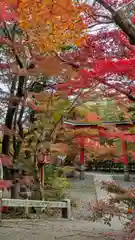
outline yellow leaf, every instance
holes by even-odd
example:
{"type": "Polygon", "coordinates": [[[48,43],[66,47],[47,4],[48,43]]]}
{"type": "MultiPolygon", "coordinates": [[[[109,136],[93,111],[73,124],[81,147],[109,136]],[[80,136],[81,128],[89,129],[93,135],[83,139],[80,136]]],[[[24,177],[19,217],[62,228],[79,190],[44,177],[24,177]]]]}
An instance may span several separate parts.
{"type": "Polygon", "coordinates": [[[87,36],[83,36],[85,37],[79,38],[75,41],[75,45],[79,47],[85,44],[86,42],[87,36]]]}
{"type": "Polygon", "coordinates": [[[65,144],[61,143],[57,143],[55,144],[51,144],[51,151],[61,152],[62,153],[66,153],[68,150],[68,146],[65,144]]]}
{"type": "Polygon", "coordinates": [[[89,6],[81,2],[76,4],[71,0],[57,0],[53,1],[49,0],[40,1],[26,0],[20,0],[19,8],[18,13],[19,11],[19,17],[20,27],[27,32],[29,37],[29,41],[42,52],[53,52],[61,49],[61,46],[75,43],[78,38],[78,44],[80,44],[85,36],[85,32],[87,32],[88,25],[84,21],[81,15],[83,13],[88,12],[89,6]]]}

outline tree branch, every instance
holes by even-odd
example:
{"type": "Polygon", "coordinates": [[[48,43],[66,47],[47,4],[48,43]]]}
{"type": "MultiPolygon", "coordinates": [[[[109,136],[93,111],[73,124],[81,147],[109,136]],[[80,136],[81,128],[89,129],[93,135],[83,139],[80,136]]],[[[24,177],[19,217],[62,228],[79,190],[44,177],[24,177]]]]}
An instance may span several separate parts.
{"type": "Polygon", "coordinates": [[[112,18],[116,24],[116,25],[120,27],[123,32],[129,37],[131,45],[135,45],[135,27],[132,23],[127,17],[127,15],[124,9],[125,8],[120,8],[120,9],[116,11],[107,3],[103,0],[95,0],[111,13],[112,17],[112,18]]]}
{"type": "MultiPolygon", "coordinates": [[[[78,94],[77,96],[72,103],[70,109],[68,110],[67,108],[66,112],[67,110],[67,114],[70,114],[72,111],[74,107],[74,105],[82,93],[84,91],[81,89],[78,94]]],[[[58,125],[59,124],[60,124],[62,120],[65,116],[63,113],[60,118],[56,123],[54,126],[54,127],[51,132],[50,135],[51,136],[55,130],[55,129],[58,125]]]]}

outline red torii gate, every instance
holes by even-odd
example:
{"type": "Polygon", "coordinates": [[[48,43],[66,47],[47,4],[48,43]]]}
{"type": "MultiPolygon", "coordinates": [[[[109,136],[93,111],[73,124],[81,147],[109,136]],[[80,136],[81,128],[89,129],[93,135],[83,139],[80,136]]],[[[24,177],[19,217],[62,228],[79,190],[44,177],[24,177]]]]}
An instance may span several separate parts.
{"type": "MultiPolygon", "coordinates": [[[[87,136],[87,138],[93,138],[103,136],[110,139],[111,138],[120,138],[122,141],[122,156],[125,167],[126,166],[129,164],[128,163],[127,145],[127,141],[131,142],[135,142],[135,134],[125,132],[121,133],[115,132],[107,132],[107,125],[111,125],[113,124],[123,130],[128,128],[128,129],[132,127],[135,123],[135,121],[131,122],[125,121],[108,122],[104,122],[103,126],[100,126],[96,124],[87,123],[85,122],[80,122],[69,120],[64,119],[63,122],[63,124],[67,127],[69,127],[75,129],[80,128],[78,129],[84,128],[97,129],[99,134],[95,135],[97,134],[90,136],[92,135],[87,136]]],[[[80,155],[80,180],[84,180],[84,166],[85,162],[84,153],[84,147],[85,143],[82,141],[80,144],[81,148],[80,155]]],[[[128,168],[126,167],[125,170],[126,171],[128,172],[128,168]]],[[[85,136],[84,138],[86,138],[85,136]]]]}

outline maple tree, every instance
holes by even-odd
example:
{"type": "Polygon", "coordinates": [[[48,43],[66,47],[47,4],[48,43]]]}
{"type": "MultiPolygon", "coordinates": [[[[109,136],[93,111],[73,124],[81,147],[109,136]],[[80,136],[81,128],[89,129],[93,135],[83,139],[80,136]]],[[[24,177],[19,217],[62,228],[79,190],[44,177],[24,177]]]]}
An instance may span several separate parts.
{"type": "MultiPolygon", "coordinates": [[[[8,107],[5,119],[5,125],[1,128],[4,133],[2,143],[2,151],[3,155],[11,155],[14,163],[18,164],[18,160],[22,157],[21,155],[24,150],[23,145],[27,142],[27,138],[32,132],[26,132],[27,124],[30,124],[30,129],[32,128],[31,124],[35,121],[35,111],[42,114],[48,110],[48,105],[52,100],[52,94],[47,103],[44,97],[41,93],[38,96],[40,102],[40,106],[37,106],[34,101],[31,101],[27,96],[28,91],[34,89],[36,80],[38,78],[39,83],[36,84],[40,86],[40,92],[43,91],[46,86],[47,78],[40,74],[41,73],[48,76],[56,76],[60,77],[67,75],[62,71],[66,69],[68,79],[74,72],[73,67],[77,66],[72,63],[66,63],[61,60],[54,51],[61,49],[65,40],[66,40],[68,44],[74,44],[77,39],[79,43],[85,39],[85,32],[83,35],[83,30],[86,29],[86,25],[80,14],[82,11],[87,9],[87,7],[79,5],[75,6],[71,3],[70,16],[73,15],[71,22],[64,23],[67,18],[65,11],[58,7],[56,13],[56,5],[55,8],[55,12],[50,13],[46,25],[43,22],[43,16],[47,16],[45,13],[45,8],[46,4],[38,6],[41,16],[39,19],[41,28],[37,28],[38,22],[35,21],[35,17],[33,10],[37,10],[31,7],[31,14],[33,17],[32,22],[33,32],[33,38],[35,33],[45,26],[45,27],[41,33],[42,44],[39,40],[40,38],[34,40],[26,38],[28,37],[32,37],[32,34],[29,35],[28,23],[23,18],[27,16],[24,14],[27,9],[26,5],[23,5],[24,1],[1,1],[0,5],[1,15],[1,34],[2,36],[0,42],[5,52],[3,57],[3,61],[0,66],[4,73],[6,73],[10,81],[7,82],[10,89],[10,92],[7,97],[5,104],[8,107]],[[37,48],[44,51],[49,51],[56,56],[38,56],[41,54],[37,54],[37,48]],[[49,29],[53,23],[53,19],[57,26],[56,37],[53,32],[53,39],[49,29]],[[44,36],[46,26],[47,28],[49,23],[48,35],[44,36]],[[61,32],[65,31],[66,35],[61,34],[61,32]],[[27,28],[27,32],[23,31],[25,27],[27,28]],[[18,23],[20,23],[21,29],[19,28],[18,23]],[[53,45],[51,45],[51,37],[52,39],[53,45]],[[49,44],[45,45],[48,40],[49,44]],[[5,64],[5,60],[9,59],[5,64]],[[33,112],[29,111],[29,107],[33,112]],[[24,20],[25,24],[21,23],[24,20]],[[42,11],[44,6],[44,13],[42,11]],[[36,42],[40,43],[38,46],[36,42]],[[53,18],[53,15],[57,15],[53,18]],[[62,18],[59,18],[61,14],[62,18]],[[75,21],[77,17],[78,21],[75,21]]],[[[59,143],[53,144],[53,141],[50,146],[49,142],[49,149],[54,152],[58,151],[59,152],[62,147],[64,150],[64,144],[59,143]]],[[[34,156],[36,159],[38,154],[38,145],[40,145],[40,137],[36,139],[33,138],[34,149],[36,152],[34,156]]],[[[55,114],[59,124],[62,115],[55,114]]],[[[38,128],[37,132],[32,134],[39,134],[40,128],[40,122],[38,122],[38,128]]],[[[38,176],[38,169],[36,168],[37,162],[37,158],[35,164],[35,170],[38,176]]],[[[2,163],[6,159],[6,158],[2,158],[2,163]]],[[[54,126],[53,133],[55,133],[55,124],[54,126]]],[[[26,3],[30,4],[30,0],[26,3]]],[[[34,4],[37,4],[36,0],[34,4]]],[[[61,7],[64,7],[63,3],[61,7]]],[[[34,13],[38,14],[38,11],[34,13]]],[[[47,140],[51,142],[51,139],[47,140]]],[[[44,141],[46,141],[45,137],[44,141]]]]}
{"type": "Polygon", "coordinates": [[[122,222],[124,219],[124,225],[125,227],[123,231],[118,234],[120,235],[116,236],[116,235],[112,233],[108,233],[104,234],[107,236],[111,236],[115,239],[123,239],[127,240],[129,239],[133,239],[135,235],[134,222],[134,194],[134,188],[132,187],[122,187],[117,183],[114,181],[103,181],[101,185],[102,188],[109,193],[109,197],[108,197],[105,202],[104,200],[100,200],[99,203],[94,206],[91,206],[91,210],[93,211],[93,219],[96,220],[99,218],[103,218],[104,222],[107,224],[111,225],[111,221],[114,216],[118,216],[118,217],[122,222]],[[112,205],[113,207],[113,212],[112,209],[112,205]]]}
{"type": "MultiPolygon", "coordinates": [[[[18,71],[19,78],[21,79],[23,77],[24,79],[24,75],[27,76],[31,75],[29,74],[34,74],[38,75],[41,71],[48,75],[48,74],[55,75],[57,73],[59,76],[60,74],[60,70],[65,69],[65,67],[68,71],[68,76],[69,74],[69,66],[71,70],[72,70],[70,65],[68,61],[68,63],[64,63],[60,61],[62,60],[56,57],[40,58],[38,56],[38,61],[36,60],[33,60],[33,62],[36,66],[35,70],[33,66],[28,72],[25,68],[25,71],[22,69],[18,71]],[[49,60],[50,58],[50,62],[54,61],[54,66],[57,66],[56,72],[54,67],[53,71],[55,72],[52,72],[52,66],[49,73],[49,60]],[[46,70],[44,69],[44,65],[47,65],[46,70]],[[39,65],[39,69],[38,71],[37,66],[38,64],[39,65]],[[42,61],[43,58],[43,63],[42,61]]],[[[12,20],[13,19],[13,15],[9,15],[10,20],[12,20]]],[[[14,15],[14,21],[15,20],[17,16],[18,15],[14,15]]],[[[20,5],[19,5],[22,10],[23,5],[20,5]]],[[[3,11],[7,10],[5,8],[4,7],[3,11]]],[[[63,11],[58,14],[63,14],[63,11]]],[[[39,6],[38,6],[39,8],[43,6],[39,6]]],[[[71,71],[71,75],[72,73],[74,71],[71,71]]],[[[9,116],[7,118],[9,121],[9,116]]],[[[20,14],[21,17],[21,12],[19,12],[20,14]]],[[[14,66],[13,69],[15,72],[14,66]]],[[[78,10],[78,5],[77,8],[78,10]]],[[[38,109],[39,110],[40,106],[38,109]]],[[[21,3],[23,4],[23,2],[21,3]]],[[[5,5],[3,6],[5,7],[5,5]]],[[[37,59],[37,57],[35,58],[37,59]]],[[[82,12],[82,9],[81,10],[82,12]]],[[[22,16],[23,18],[23,15],[22,16]]],[[[26,22],[27,24],[27,21],[26,22]]],[[[13,117],[13,114],[12,115],[13,117]]],[[[8,144],[7,145],[8,147],[8,144]]]]}
{"type": "MultiPolygon", "coordinates": [[[[130,50],[132,54],[121,56],[121,59],[118,58],[117,53],[113,55],[109,48],[110,56],[108,59],[101,59],[100,61],[92,58],[90,59],[91,55],[87,56],[87,59],[83,56],[86,61],[89,58],[90,61],[88,63],[91,68],[90,71],[84,70],[83,69],[82,74],[83,78],[81,82],[79,77],[78,80],[70,82],[60,87],[67,87],[73,85],[71,93],[72,95],[79,86],[83,88],[87,85],[88,88],[90,88],[92,84],[91,81],[97,81],[101,84],[106,85],[110,90],[114,89],[116,91],[112,91],[111,97],[116,96],[116,92],[125,95],[129,100],[134,101],[134,61],[134,49],[128,42],[122,32],[120,35],[124,37],[125,40],[121,39],[122,43],[126,41],[126,46],[125,44],[126,49],[130,50]],[[115,81],[114,78],[119,82],[111,82],[108,75],[112,75],[112,80],[115,81]],[[126,81],[122,82],[123,76],[127,76],[126,81]]],[[[119,206],[118,203],[123,201],[129,206],[134,205],[134,189],[122,189],[114,183],[106,183],[106,187],[111,187],[116,194],[117,191],[117,196],[109,199],[108,203],[102,201],[97,204],[94,209],[94,217],[99,216],[105,217],[106,223],[114,215],[122,216],[124,217],[128,215],[128,210],[119,206]],[[113,213],[111,210],[113,205],[113,213]]],[[[122,239],[134,239],[134,216],[133,219],[129,222],[127,231],[124,236],[124,238],[122,234],[122,239]]],[[[129,103],[127,100],[125,103],[126,107],[129,103]]],[[[135,137],[131,136],[129,141],[133,139],[135,137]]],[[[86,52],[88,52],[88,46],[87,44],[86,52]]],[[[108,137],[111,136],[109,131],[108,137]]],[[[119,33],[116,30],[115,33],[119,33]]],[[[103,1],[98,1],[101,2],[103,1]]],[[[120,240],[120,235],[119,238],[120,240]]]]}
{"type": "MultiPolygon", "coordinates": [[[[61,144],[61,141],[70,142],[65,137],[64,132],[74,140],[78,135],[83,137],[87,133],[61,130],[60,128],[62,117],[65,116],[65,112],[54,116],[53,123],[48,122],[52,120],[50,116],[54,110],[57,111],[57,106],[58,100],[54,105],[55,100],[51,103],[54,96],[50,94],[46,96],[41,93],[47,86],[48,80],[40,78],[41,73],[48,77],[55,77],[53,84],[48,84],[55,91],[62,97],[69,95],[75,95],[82,90],[80,97],[83,101],[90,97],[98,97],[96,90],[100,89],[101,98],[106,97],[122,98],[121,94],[127,97],[134,102],[134,87],[133,83],[134,75],[134,47],[130,45],[125,35],[118,30],[105,31],[89,35],[87,31],[90,24],[98,24],[100,16],[98,18],[99,10],[99,5],[92,9],[88,5],[80,4],[76,4],[70,1],[56,1],[53,6],[53,1],[47,1],[49,3],[33,1],[20,1],[10,1],[10,5],[5,1],[1,1],[1,8],[2,12],[1,19],[4,35],[1,39],[1,44],[6,44],[14,61],[9,63],[1,63],[1,69],[11,69],[16,78],[17,84],[15,88],[12,80],[12,88],[11,97],[8,106],[8,110],[6,118],[6,127],[11,130],[14,123],[14,130],[18,135],[13,134],[14,159],[16,160],[21,152],[28,150],[32,154],[34,149],[37,153],[33,156],[37,157],[38,151],[41,147],[41,152],[48,148],[52,152],[59,152],[61,148],[65,147],[65,151],[67,151],[67,146],[61,144]],[[36,129],[32,132],[32,136],[25,134],[23,127],[22,120],[25,115],[26,106],[34,110],[34,117],[30,114],[27,115],[34,119],[30,124],[30,130],[37,124],[36,129]],[[30,89],[30,85],[28,81],[33,82],[33,78],[39,81],[39,86],[41,82],[40,94],[35,94],[35,98],[40,102],[39,106],[27,95],[30,89]],[[70,52],[61,53],[63,45],[71,45],[70,52]],[[31,137],[33,138],[31,150],[26,148],[31,137]],[[21,28],[19,34],[14,31],[18,29],[15,24],[19,22],[21,28]],[[43,120],[48,113],[47,124],[44,127],[43,120]],[[14,28],[9,28],[6,21],[12,22],[14,28]],[[66,3],[68,2],[69,11],[65,11],[66,3]],[[72,46],[79,46],[77,50],[73,50],[72,46]],[[7,10],[7,7],[12,8],[12,12],[7,10]],[[56,138],[61,134],[63,138],[56,138]],[[20,11],[15,11],[17,7],[20,11]],[[45,140],[45,145],[41,143],[45,140]],[[82,11],[85,15],[81,16],[82,11]],[[129,78],[125,81],[124,77],[129,78]],[[49,133],[53,131],[53,135],[49,133]],[[16,151],[18,145],[20,147],[16,151]],[[47,51],[50,54],[46,55],[47,51]],[[71,17],[69,19],[69,12],[71,17]],[[87,42],[86,35],[88,36],[87,42]]],[[[101,153],[106,155],[108,151],[107,146],[101,146],[97,141],[90,140],[88,149],[95,152],[95,147],[98,146],[101,153]],[[89,145],[92,145],[91,149],[89,145]]],[[[10,138],[6,131],[4,135],[2,153],[9,154],[10,138]]],[[[122,132],[112,131],[101,131],[106,138],[115,137],[126,138],[122,132]]],[[[94,112],[87,117],[88,121],[96,121],[97,118],[94,112]]],[[[102,18],[107,19],[105,24],[113,23],[108,15],[102,18]]],[[[77,141],[71,141],[71,146],[77,146],[77,141]]],[[[125,103],[126,113],[128,103],[126,98],[125,103]]],[[[100,23],[104,23],[102,19],[100,23]]]]}
{"type": "MultiPolygon", "coordinates": [[[[28,62],[28,68],[32,68],[31,62],[30,64],[29,59],[28,49],[26,45],[24,46],[22,42],[23,37],[16,24],[16,19],[17,19],[15,14],[11,14],[7,9],[7,2],[3,1],[1,4],[1,10],[3,14],[1,17],[1,33],[2,35],[1,40],[1,44],[3,44],[3,63],[1,63],[1,69],[3,69],[3,76],[4,74],[9,78],[7,82],[7,86],[9,86],[10,92],[7,96],[6,94],[5,104],[8,107],[5,120],[5,126],[0,127],[3,133],[4,133],[2,143],[2,153],[3,153],[1,157],[3,164],[7,165],[7,162],[5,160],[7,157],[5,155],[11,155],[13,159],[14,164],[19,158],[20,151],[23,140],[25,136],[25,130],[27,121],[29,117],[29,112],[27,112],[26,99],[27,88],[31,88],[31,84],[33,80],[31,79],[27,82],[28,78],[27,78],[22,74],[18,76],[13,72],[17,68],[23,68],[28,62]],[[10,25],[5,21],[11,21],[10,25]],[[5,60],[9,61],[8,63],[4,64],[5,60]]],[[[41,82],[41,86],[43,90],[43,86],[41,82]]],[[[4,80],[5,75],[2,79],[4,80]]],[[[14,197],[16,196],[11,196],[14,197]]]]}
{"type": "MultiPolygon", "coordinates": [[[[73,89],[69,89],[69,92],[74,93],[78,87],[86,88],[87,89],[92,87],[95,81],[97,85],[101,84],[106,86],[111,91],[108,96],[116,95],[116,92],[120,93],[127,96],[130,100],[134,100],[134,99],[131,93],[134,88],[132,80],[133,78],[134,50],[129,48],[128,41],[124,35],[120,32],[116,30],[111,31],[106,33],[106,32],[101,33],[90,36],[89,42],[80,50],[79,54],[68,56],[72,59],[74,59],[80,63],[80,71],[77,77],[74,78],[70,81],[66,83],[58,85],[58,89],[71,88],[71,84],[73,89]],[[91,68],[91,71],[81,68],[83,67],[87,68],[87,69],[91,68]],[[106,49],[110,46],[109,50],[106,49]],[[113,81],[112,83],[111,78],[113,81]],[[127,82],[126,78],[127,76],[127,82]],[[94,43],[94,48],[93,46],[94,43]]],[[[103,88],[103,92],[105,89],[105,96],[107,96],[107,89],[103,88]]]]}
{"type": "MultiPolygon", "coordinates": [[[[25,165],[29,158],[29,164],[33,164],[29,156],[35,157],[35,167],[33,171],[37,172],[35,178],[39,177],[39,169],[37,169],[37,156],[49,149],[50,153],[55,156],[62,150],[67,154],[70,148],[76,149],[76,152],[80,150],[78,146],[78,142],[85,137],[86,142],[85,147],[87,151],[95,155],[98,147],[98,154],[102,156],[115,153],[115,146],[101,145],[99,142],[99,138],[95,140],[89,139],[93,131],[73,131],[62,129],[61,126],[63,116],[67,117],[74,107],[73,101],[67,101],[68,95],[78,95],[82,102],[90,98],[100,98],[104,97],[117,99],[117,102],[122,99],[121,94],[124,95],[124,106],[126,115],[129,104],[127,98],[134,101],[134,86],[133,82],[134,78],[134,47],[130,45],[124,34],[118,30],[106,31],[90,35],[86,41],[86,31],[88,24],[83,22],[83,18],[79,14],[83,11],[88,14],[87,21],[95,24],[97,20],[93,21],[92,17],[94,13],[91,14],[91,9],[82,4],[75,6],[71,1],[58,1],[52,6],[53,1],[48,1],[47,7],[43,9],[43,4],[34,1],[18,1],[20,5],[16,5],[17,1],[12,0],[11,3],[12,12],[6,12],[7,2],[2,3],[1,7],[2,11],[1,20],[4,25],[4,38],[1,38],[1,44],[6,44],[14,63],[1,63],[1,69],[11,69],[16,79],[12,82],[12,90],[10,99],[8,102],[8,110],[6,118],[6,130],[4,126],[3,150],[1,151],[5,154],[9,154],[9,145],[12,138],[13,140],[13,150],[10,144],[10,150],[15,160],[25,156],[25,165]],[[7,21],[11,21],[16,30],[15,25],[19,17],[20,26],[24,31],[18,34],[8,27],[7,21]],[[80,48],[75,51],[71,48],[71,52],[58,54],[57,51],[61,51],[64,42],[64,45],[74,45],[79,46],[80,48]],[[50,93],[45,93],[49,76],[55,77],[55,84],[48,84],[50,93]],[[31,111],[27,111],[28,121],[28,130],[23,129],[23,117],[26,117],[26,109],[31,111]],[[39,93],[34,93],[33,80],[33,79],[39,83],[40,89],[39,93]],[[68,5],[71,18],[68,22],[69,14],[65,9],[67,2],[71,4],[68,5]],[[40,55],[37,49],[44,53],[49,52],[51,55],[40,55]],[[53,33],[53,38],[51,33],[52,27],[57,28],[53,33]],[[7,129],[13,130],[10,138],[7,129]],[[95,91],[100,88],[100,95],[95,91]],[[40,77],[41,73],[48,77],[40,77]],[[19,7],[19,12],[16,12],[16,7],[19,7]],[[31,20],[28,14],[28,9],[30,12],[31,20]],[[16,88],[13,84],[17,81],[16,88]],[[61,35],[64,29],[65,35],[61,35]],[[76,22],[77,18],[81,22],[76,22]],[[56,91],[56,96],[52,91],[56,91]],[[15,149],[19,144],[19,149],[15,149]],[[84,44],[81,48],[80,43],[84,44]],[[48,11],[52,8],[51,13],[48,11]],[[32,92],[29,93],[30,87],[32,92]],[[63,8],[59,7],[59,3],[63,8]],[[127,78],[125,82],[124,77],[127,78]]],[[[105,138],[115,138],[128,139],[121,130],[108,127],[108,130],[102,130],[101,133],[105,138]]],[[[86,120],[90,122],[97,122],[99,116],[94,113],[87,112],[86,120]]],[[[98,203],[96,210],[100,213],[103,205],[104,213],[107,205],[98,203]]],[[[117,214],[119,210],[114,203],[113,213],[117,214]]],[[[81,106],[78,106],[78,113],[82,111],[81,106]]],[[[81,105],[79,101],[74,101],[75,104],[81,105]]],[[[133,141],[133,136],[127,140],[133,141]]],[[[127,193],[131,196],[131,190],[127,193]]],[[[117,189],[119,193],[122,190],[117,189]]],[[[110,205],[109,210],[113,208],[110,205]]]]}
{"type": "MultiPolygon", "coordinates": [[[[19,2],[15,1],[1,1],[1,6],[0,4],[2,14],[1,17],[1,29],[2,35],[1,40],[1,44],[3,44],[6,52],[3,58],[4,59],[10,56],[10,59],[8,63],[1,63],[1,69],[3,69],[4,74],[6,73],[11,80],[8,84],[11,89],[10,97],[7,97],[7,101],[9,100],[8,108],[5,125],[8,129],[12,129],[14,124],[15,132],[19,126],[19,134],[22,139],[23,135],[22,120],[25,110],[25,99],[26,89],[30,86],[30,82],[27,84],[26,82],[29,76],[26,77],[22,70],[24,66],[28,64],[27,70],[33,68],[33,64],[31,64],[30,59],[30,49],[28,44],[23,44],[24,37],[21,31],[17,25],[18,18],[17,9],[19,2]],[[19,74],[16,74],[16,71],[19,71],[19,74]],[[7,24],[7,21],[9,21],[10,25],[7,24]],[[13,118],[17,119],[13,122],[13,118]],[[21,105],[21,111],[18,107],[20,108],[21,105]],[[19,112],[20,118],[18,115],[19,112]]],[[[9,147],[10,139],[6,132],[3,138],[2,149],[3,154],[9,154],[9,147]]],[[[13,156],[14,160],[18,155],[18,151],[16,147],[20,141],[20,139],[16,146],[16,140],[14,135],[14,152],[13,156]]],[[[37,74],[40,75],[41,71],[41,67],[37,74]]],[[[54,58],[54,60],[54,66],[56,63],[54,58]]],[[[35,62],[35,63],[37,67],[37,62],[35,62]]],[[[49,65],[49,61],[47,58],[48,63],[49,65]]],[[[41,62],[40,66],[42,66],[41,62]]]]}
{"type": "MultiPolygon", "coordinates": [[[[78,77],[71,79],[74,81],[70,81],[58,87],[62,89],[66,88],[70,85],[69,93],[73,94],[78,87],[86,88],[86,84],[90,89],[95,81],[101,85],[102,84],[112,91],[108,94],[113,96],[113,95],[119,92],[127,96],[130,100],[134,101],[134,97],[132,93],[134,92],[134,86],[132,80],[134,77],[134,46],[130,45],[130,44],[124,33],[116,29],[109,31],[103,26],[98,33],[90,34],[84,45],[81,49],[71,55],[72,54],[68,54],[65,59],[75,59],[80,65],[80,74],[78,74],[78,77]],[[91,71],[83,70],[84,67],[88,69],[91,68],[91,71]],[[112,83],[111,78],[114,82],[112,83]],[[72,89],[70,88],[72,84],[72,89]],[[127,81],[124,79],[127,78],[127,81]]],[[[107,19],[105,23],[111,27],[112,21],[110,22],[108,21],[113,20],[113,14],[112,18],[108,13],[103,10],[105,9],[100,10],[100,6],[98,4],[93,7],[97,15],[102,13],[105,15],[99,15],[103,20],[103,17],[107,19]]],[[[110,0],[110,5],[117,8],[118,6],[124,9],[123,5],[126,3],[122,1],[121,2],[115,1],[111,2],[110,0]]],[[[103,90],[108,91],[104,87],[103,90]]],[[[96,18],[95,22],[98,20],[96,18]]],[[[130,5],[132,6],[132,2],[130,5]]]]}
{"type": "Polygon", "coordinates": [[[76,41],[83,41],[85,38],[87,26],[83,18],[83,13],[89,14],[91,13],[88,5],[82,2],[74,2],[71,0],[67,0],[63,1],[59,0],[53,1],[54,0],[48,1],[43,1],[39,2],[35,1],[34,2],[30,0],[25,1],[21,0],[19,6],[19,19],[20,27],[27,32],[29,38],[28,42],[29,41],[39,48],[41,52],[51,52],[55,51],[60,50],[63,45],[69,45],[76,44],[76,41]]]}
{"type": "MultiPolygon", "coordinates": [[[[69,93],[71,94],[75,93],[76,90],[80,88],[91,88],[91,85],[92,87],[94,81],[96,81],[100,84],[106,85],[109,89],[114,89],[119,93],[127,96],[130,100],[134,101],[134,94],[133,96],[134,88],[133,82],[134,76],[134,48],[132,48],[122,33],[118,34],[119,43],[121,41],[123,44],[125,50],[125,45],[128,50],[126,52],[127,55],[123,54],[124,53],[120,51],[120,55],[117,55],[117,51],[113,56],[113,52],[111,52],[109,57],[107,58],[109,59],[103,59],[103,55],[101,55],[102,59],[100,59],[97,55],[97,58],[91,59],[91,62],[86,62],[86,66],[92,69],[88,70],[84,69],[86,70],[79,68],[81,69],[79,73],[80,75],[76,78],[65,84],[61,84],[57,87],[60,89],[69,87],[70,88],[72,87],[73,91],[72,92],[69,88],[69,93]],[[109,77],[113,76],[112,80],[114,80],[114,75],[118,81],[118,83],[111,83],[109,77]],[[123,78],[123,76],[127,77],[128,79],[122,83],[120,82],[123,78]],[[130,86],[129,84],[129,80],[131,81],[130,86]],[[127,58],[129,59],[124,59],[127,58]],[[90,82],[93,81],[92,83],[90,82]]],[[[109,132],[103,131],[102,130],[102,135],[103,135],[110,138],[110,136],[113,137],[119,137],[124,138],[127,140],[127,136],[124,136],[121,131],[117,132],[110,132],[109,128],[109,132]]],[[[111,209],[112,209],[112,205],[111,205],[106,206],[103,202],[101,206],[98,202],[97,210],[98,214],[101,213],[101,208],[103,207],[104,212],[108,214],[110,208],[111,209]]],[[[115,208],[115,214],[119,214],[120,210],[114,204],[113,213],[115,208]]],[[[131,188],[128,193],[128,201],[130,197],[133,199],[133,194],[131,194],[131,188]]],[[[133,141],[133,137],[129,137],[131,138],[128,138],[129,141],[133,141]]],[[[127,200],[127,196],[119,196],[122,198],[126,198],[127,200]]],[[[116,91],[114,95],[112,92],[112,96],[116,96],[116,91]]],[[[116,198],[116,201],[120,200],[120,198],[116,198]]],[[[91,120],[94,116],[94,115],[90,117],[91,120]]],[[[129,103],[125,102],[126,106],[129,103]]],[[[111,198],[110,203],[112,204],[112,200],[111,198]]],[[[132,224],[130,223],[133,227],[133,222],[132,220],[132,224]]],[[[83,65],[85,65],[85,62],[83,62],[83,65]]],[[[118,192],[120,192],[120,189],[118,189],[118,192]]],[[[114,32],[114,30],[112,34],[113,36],[114,32]]],[[[87,51],[88,53],[88,47],[87,49],[86,47],[87,51]]],[[[124,211],[125,214],[125,208],[123,211],[124,211]]],[[[103,34],[106,35],[106,33],[103,34]]],[[[89,60],[88,57],[87,60],[89,60]]],[[[129,205],[129,200],[128,203],[129,205]]],[[[121,211],[123,214],[122,210],[121,211]]]]}

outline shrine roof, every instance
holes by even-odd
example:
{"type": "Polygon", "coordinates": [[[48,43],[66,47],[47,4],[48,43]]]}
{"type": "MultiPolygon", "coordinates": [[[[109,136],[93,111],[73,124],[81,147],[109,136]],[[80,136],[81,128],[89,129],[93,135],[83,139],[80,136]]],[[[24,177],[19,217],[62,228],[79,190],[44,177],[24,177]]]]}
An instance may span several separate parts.
{"type": "MultiPolygon", "coordinates": [[[[64,118],[63,123],[69,125],[76,127],[78,126],[79,128],[79,126],[82,127],[97,126],[100,125],[100,122],[95,122],[97,123],[91,122],[93,123],[87,122],[79,122],[75,120],[73,121],[74,120],[69,120],[65,119],[64,118]]],[[[132,123],[129,121],[106,121],[102,123],[104,124],[102,125],[115,124],[117,126],[131,126],[135,124],[135,121],[132,121],[132,123]]]]}

